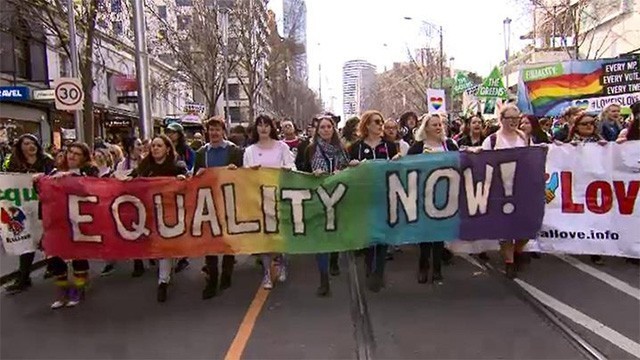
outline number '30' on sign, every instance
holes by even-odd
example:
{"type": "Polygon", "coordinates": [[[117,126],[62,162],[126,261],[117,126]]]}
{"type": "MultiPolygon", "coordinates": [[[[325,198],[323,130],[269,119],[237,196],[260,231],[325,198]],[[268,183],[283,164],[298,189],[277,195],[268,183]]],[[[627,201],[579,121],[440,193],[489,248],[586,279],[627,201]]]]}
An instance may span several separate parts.
{"type": "Polygon", "coordinates": [[[84,95],[80,78],[59,78],[54,81],[55,105],[57,110],[81,110],[83,105],[84,95]]]}

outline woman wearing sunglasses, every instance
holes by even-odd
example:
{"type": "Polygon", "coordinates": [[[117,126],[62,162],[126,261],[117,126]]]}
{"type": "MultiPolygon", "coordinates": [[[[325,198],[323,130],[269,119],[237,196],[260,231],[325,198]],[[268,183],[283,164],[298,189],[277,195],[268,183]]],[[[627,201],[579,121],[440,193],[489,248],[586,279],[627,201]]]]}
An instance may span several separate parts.
{"type": "MultiPolygon", "coordinates": [[[[349,150],[350,164],[352,166],[356,165],[363,160],[387,159],[389,160],[395,157],[398,152],[398,148],[395,143],[387,141],[383,139],[383,128],[384,120],[382,114],[377,111],[367,111],[362,116],[358,126],[358,139],[351,146],[349,150]]],[[[374,292],[379,292],[384,285],[384,269],[388,245],[375,245],[367,249],[365,260],[367,280],[367,287],[374,292]]]]}

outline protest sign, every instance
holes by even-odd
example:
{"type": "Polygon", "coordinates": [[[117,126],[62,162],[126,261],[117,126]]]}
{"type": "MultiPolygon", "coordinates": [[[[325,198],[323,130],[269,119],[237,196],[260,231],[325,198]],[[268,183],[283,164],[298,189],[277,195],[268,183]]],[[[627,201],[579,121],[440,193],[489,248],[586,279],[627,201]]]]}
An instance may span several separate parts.
{"type": "Polygon", "coordinates": [[[446,113],[446,99],[445,90],[441,89],[427,89],[427,95],[428,113],[446,113]]]}
{"type": "Polygon", "coordinates": [[[496,98],[507,99],[508,95],[507,90],[502,80],[502,76],[498,67],[494,67],[494,68],[490,74],[483,82],[478,89],[477,96],[487,98],[496,98]]]}
{"type": "Polygon", "coordinates": [[[35,251],[36,247],[42,236],[42,226],[41,222],[38,218],[38,196],[33,186],[32,174],[2,174],[0,177],[0,235],[4,249],[8,254],[17,255],[35,251]]]}
{"type": "Polygon", "coordinates": [[[117,180],[73,177],[59,179],[45,178],[39,183],[45,228],[44,245],[48,254],[71,258],[100,258],[109,259],[177,257],[221,253],[246,254],[272,252],[301,253],[320,253],[364,248],[376,243],[397,244],[436,241],[534,237],[541,225],[544,206],[544,163],[546,149],[537,147],[472,153],[450,152],[411,156],[398,161],[368,161],[332,176],[324,177],[277,169],[209,169],[202,175],[183,181],[172,178],[152,178],[121,182],[117,180]]]}
{"type": "Polygon", "coordinates": [[[457,70],[456,74],[455,81],[452,91],[453,95],[458,95],[463,93],[467,90],[473,87],[474,85],[473,83],[465,73],[457,70]]]}
{"type": "Polygon", "coordinates": [[[640,57],[635,56],[626,58],[587,60],[574,60],[544,65],[538,65],[521,69],[518,87],[518,106],[524,113],[539,116],[559,116],[568,106],[577,106],[592,112],[602,111],[607,105],[614,103],[624,107],[629,106],[640,99],[640,57]]]}

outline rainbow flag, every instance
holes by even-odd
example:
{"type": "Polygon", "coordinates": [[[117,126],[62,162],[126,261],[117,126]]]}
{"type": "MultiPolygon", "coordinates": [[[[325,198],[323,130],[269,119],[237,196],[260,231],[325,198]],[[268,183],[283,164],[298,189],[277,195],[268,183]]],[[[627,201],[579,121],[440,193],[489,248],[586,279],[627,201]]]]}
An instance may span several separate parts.
{"type": "Polygon", "coordinates": [[[635,88],[633,79],[638,70],[638,57],[632,58],[575,61],[529,66],[521,69],[518,87],[518,106],[524,113],[539,116],[559,116],[569,106],[580,106],[587,110],[600,108],[592,103],[603,98],[624,105],[627,101],[628,95],[633,93],[635,88]]]}
{"type": "Polygon", "coordinates": [[[181,181],[173,178],[136,179],[126,182],[110,179],[77,178],[43,179],[38,185],[43,212],[44,246],[47,254],[70,258],[127,259],[132,258],[193,257],[220,253],[245,254],[269,252],[314,253],[360,249],[375,244],[397,244],[436,241],[517,238],[533,238],[541,226],[544,209],[544,168],[546,148],[483,151],[478,154],[451,152],[410,156],[398,161],[369,161],[331,176],[318,177],[298,172],[275,169],[210,169],[200,176],[181,181]]]}

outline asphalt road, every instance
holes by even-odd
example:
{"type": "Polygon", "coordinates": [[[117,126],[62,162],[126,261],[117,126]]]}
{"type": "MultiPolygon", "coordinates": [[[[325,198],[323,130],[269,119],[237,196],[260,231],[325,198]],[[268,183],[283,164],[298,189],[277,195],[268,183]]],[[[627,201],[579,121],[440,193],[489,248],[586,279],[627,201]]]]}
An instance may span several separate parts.
{"type": "MultiPolygon", "coordinates": [[[[200,298],[204,280],[199,270],[203,260],[193,259],[190,269],[174,276],[167,303],[160,304],[155,301],[156,278],[153,269],[137,279],[130,278],[131,263],[118,263],[118,271],[109,277],[101,278],[96,275],[103,265],[99,262],[92,263],[93,280],[85,300],[76,308],[49,310],[54,285],[42,279],[42,271],[33,274],[34,286],[25,293],[0,296],[0,359],[212,359],[241,357],[248,359],[351,359],[364,344],[355,340],[357,316],[349,289],[350,283],[343,258],[341,275],[332,279],[332,297],[320,299],[314,295],[319,281],[313,256],[292,256],[289,280],[269,292],[259,291],[261,272],[251,257],[239,257],[231,288],[218,297],[205,301],[200,298]]],[[[408,246],[387,265],[386,288],[376,294],[365,291],[362,299],[372,337],[367,343],[373,359],[577,359],[584,358],[556,327],[535,311],[513,288],[529,289],[545,300],[566,324],[610,359],[640,359],[640,269],[617,258],[608,258],[605,266],[595,268],[584,258],[563,259],[548,255],[533,261],[521,275],[519,285],[506,286],[503,277],[457,256],[453,265],[444,268],[444,285],[417,284],[417,250],[408,246]]],[[[499,268],[498,254],[491,254],[493,264],[499,268]]]]}

